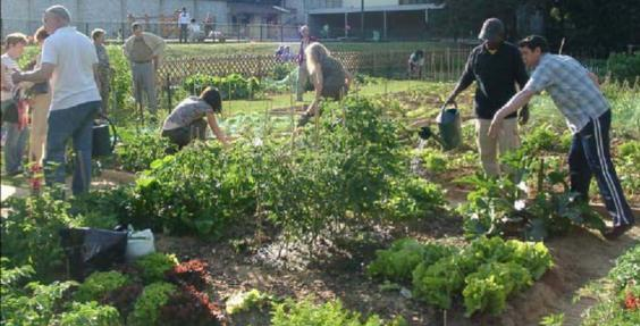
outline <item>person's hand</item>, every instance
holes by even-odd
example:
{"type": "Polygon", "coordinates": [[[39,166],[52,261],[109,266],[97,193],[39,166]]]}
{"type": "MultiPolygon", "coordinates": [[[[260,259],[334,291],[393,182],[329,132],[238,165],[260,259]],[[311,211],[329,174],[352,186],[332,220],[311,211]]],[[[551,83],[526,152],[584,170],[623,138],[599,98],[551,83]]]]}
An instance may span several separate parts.
{"type": "Polygon", "coordinates": [[[494,139],[498,137],[499,132],[502,127],[502,125],[504,118],[497,114],[496,115],[493,119],[489,128],[488,135],[489,137],[494,139]]]}
{"type": "Polygon", "coordinates": [[[522,125],[522,126],[527,124],[529,120],[530,116],[528,105],[526,105],[519,111],[518,116],[519,120],[519,124],[522,125]]]}
{"type": "Polygon", "coordinates": [[[456,104],[455,97],[456,99],[456,97],[452,95],[450,96],[446,99],[444,104],[447,105],[456,104]]]}

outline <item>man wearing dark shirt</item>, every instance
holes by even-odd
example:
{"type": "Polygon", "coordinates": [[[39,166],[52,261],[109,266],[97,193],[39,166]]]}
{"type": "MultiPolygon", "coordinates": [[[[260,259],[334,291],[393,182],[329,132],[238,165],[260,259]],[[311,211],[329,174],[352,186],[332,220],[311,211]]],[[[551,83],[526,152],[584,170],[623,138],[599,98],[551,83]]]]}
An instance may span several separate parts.
{"type": "MultiPolygon", "coordinates": [[[[504,41],[505,32],[503,23],[499,19],[491,18],[484,22],[479,38],[485,42],[473,49],[468,58],[465,69],[456,87],[447,100],[447,104],[455,103],[455,98],[475,81],[477,85],[474,102],[474,107],[477,120],[477,141],[483,169],[489,176],[498,176],[500,172],[500,167],[497,160],[497,152],[503,153],[518,148],[520,143],[517,128],[517,121],[515,113],[508,117],[502,125],[499,137],[493,138],[488,136],[489,127],[495,114],[516,92],[516,82],[522,89],[529,79],[519,49],[515,46],[504,41]]],[[[525,106],[520,112],[521,123],[526,123],[528,119],[528,110],[525,106]]]]}

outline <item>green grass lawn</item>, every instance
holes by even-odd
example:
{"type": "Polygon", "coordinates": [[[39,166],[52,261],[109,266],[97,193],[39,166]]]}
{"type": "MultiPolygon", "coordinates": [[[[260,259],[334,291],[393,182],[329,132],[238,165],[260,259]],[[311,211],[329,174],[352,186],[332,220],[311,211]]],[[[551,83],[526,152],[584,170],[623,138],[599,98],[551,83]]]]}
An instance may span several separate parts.
{"type": "MultiPolygon", "coordinates": [[[[168,58],[172,58],[200,56],[222,56],[238,54],[269,55],[274,54],[279,45],[289,45],[293,53],[297,53],[299,49],[299,42],[286,42],[280,43],[276,42],[258,43],[251,42],[249,43],[224,43],[180,44],[172,43],[168,44],[166,54],[168,58]]],[[[417,49],[421,49],[425,50],[432,49],[467,47],[459,43],[435,42],[422,41],[420,42],[391,42],[369,43],[347,42],[329,42],[325,43],[329,50],[336,51],[355,51],[359,52],[372,51],[413,51],[417,49]]]]}

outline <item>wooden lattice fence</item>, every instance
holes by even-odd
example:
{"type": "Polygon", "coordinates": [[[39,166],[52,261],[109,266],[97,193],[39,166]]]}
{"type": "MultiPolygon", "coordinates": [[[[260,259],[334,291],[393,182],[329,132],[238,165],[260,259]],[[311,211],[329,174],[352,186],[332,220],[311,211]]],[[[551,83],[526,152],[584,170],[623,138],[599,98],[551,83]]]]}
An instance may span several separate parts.
{"type": "MultiPolygon", "coordinates": [[[[197,57],[170,59],[164,61],[158,72],[159,83],[164,85],[168,82],[172,85],[181,84],[186,78],[195,74],[201,74],[219,76],[224,76],[235,73],[245,76],[264,77],[270,75],[278,65],[283,64],[271,55],[235,55],[220,57],[197,57]]],[[[403,51],[392,50],[388,51],[368,52],[333,52],[333,56],[343,63],[346,69],[352,72],[361,72],[373,75],[384,76],[390,76],[405,71],[410,51],[403,51]]],[[[456,78],[461,72],[469,52],[469,49],[436,49],[429,51],[425,51],[425,61],[424,74],[430,78],[440,80],[456,78]]]]}

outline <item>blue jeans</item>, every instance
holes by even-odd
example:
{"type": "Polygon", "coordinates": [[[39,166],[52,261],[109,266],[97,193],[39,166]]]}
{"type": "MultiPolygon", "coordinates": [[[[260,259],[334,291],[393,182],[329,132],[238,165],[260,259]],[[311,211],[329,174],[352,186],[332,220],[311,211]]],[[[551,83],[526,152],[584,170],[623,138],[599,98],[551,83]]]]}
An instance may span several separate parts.
{"type": "Polygon", "coordinates": [[[68,109],[50,111],[48,119],[48,129],[45,162],[45,180],[50,187],[56,183],[65,183],[66,144],[69,139],[73,139],[73,145],[76,158],[73,178],[72,189],[74,195],[80,194],[88,191],[91,180],[92,131],[94,118],[101,108],[101,101],[87,102],[68,109]]]}
{"type": "Polygon", "coordinates": [[[21,169],[23,160],[23,156],[29,133],[27,126],[20,130],[17,123],[4,122],[3,126],[6,130],[6,141],[4,146],[5,170],[8,175],[19,173],[21,169]]]}
{"type": "Polygon", "coordinates": [[[587,200],[591,178],[595,175],[601,195],[610,214],[613,218],[614,226],[634,224],[634,218],[625,197],[611,159],[609,132],[611,121],[611,110],[594,119],[578,133],[574,135],[569,156],[569,163],[571,183],[571,190],[580,194],[583,199],[587,200]]]}

